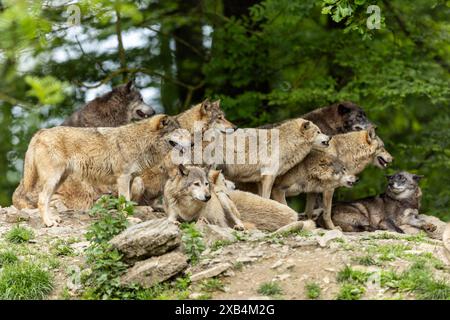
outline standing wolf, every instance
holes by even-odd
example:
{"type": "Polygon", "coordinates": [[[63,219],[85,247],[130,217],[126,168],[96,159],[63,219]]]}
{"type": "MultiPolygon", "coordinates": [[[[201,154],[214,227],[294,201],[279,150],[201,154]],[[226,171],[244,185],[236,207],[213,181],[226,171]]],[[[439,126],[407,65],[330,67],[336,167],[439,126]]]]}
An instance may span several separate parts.
{"type": "Polygon", "coordinates": [[[141,120],[152,116],[156,113],[151,107],[144,103],[143,99],[140,93],[134,86],[132,80],[126,84],[116,87],[111,91],[93,100],[67,118],[61,125],[75,127],[115,127],[127,124],[133,121],[141,120]]]}
{"type": "Polygon", "coordinates": [[[399,226],[406,225],[413,226],[428,231],[434,231],[435,226],[424,221],[418,216],[419,212],[422,193],[418,183],[422,177],[417,175],[402,171],[388,177],[388,183],[386,192],[380,195],[346,203],[346,202],[337,203],[333,206],[332,213],[332,219],[335,225],[341,227],[343,231],[353,232],[362,231],[386,230],[404,233],[399,226]]]}
{"type": "MultiPolygon", "coordinates": [[[[267,147],[267,154],[271,154],[270,159],[257,158],[254,164],[250,160],[251,156],[250,143],[245,143],[243,150],[239,152],[239,145],[231,145],[233,158],[238,160],[238,154],[242,152],[244,155],[243,163],[224,163],[218,167],[223,170],[224,176],[234,182],[250,182],[257,183],[260,196],[264,198],[270,198],[272,187],[277,176],[282,175],[300,162],[314,149],[320,149],[327,148],[331,138],[326,135],[322,134],[318,127],[310,121],[299,118],[287,121],[276,128],[276,130],[258,129],[246,129],[241,132],[237,131],[236,140],[242,135],[244,137],[253,135],[258,137],[265,134],[267,138],[265,145],[259,141],[259,149],[267,147]],[[276,153],[273,148],[275,142],[280,144],[274,147],[280,149],[276,153]],[[274,133],[278,134],[279,141],[274,140],[274,133]]],[[[231,148],[227,144],[225,148],[231,148]]]]}
{"type": "MultiPolygon", "coordinates": [[[[301,116],[301,118],[311,121],[318,126],[322,133],[331,136],[338,134],[354,131],[366,130],[372,125],[361,107],[352,102],[344,101],[325,107],[316,109],[308,113],[301,116]]],[[[267,129],[277,127],[281,124],[287,121],[282,122],[273,124],[267,124],[260,127],[267,129]]]]}
{"type": "Polygon", "coordinates": [[[374,128],[370,128],[369,130],[357,131],[333,136],[329,148],[322,152],[313,152],[308,155],[304,161],[295,166],[283,175],[276,179],[272,195],[274,199],[282,203],[286,203],[285,197],[297,195],[301,193],[308,193],[305,212],[309,219],[311,219],[318,192],[323,194],[324,221],[326,228],[330,229],[334,228],[331,218],[331,208],[334,189],[339,186],[350,186],[356,181],[354,176],[363,171],[366,166],[371,163],[383,169],[393,160],[392,156],[385,150],[383,141],[376,135],[374,128]],[[346,172],[341,172],[341,174],[334,174],[337,168],[346,168],[346,172]]]}
{"type": "Polygon", "coordinates": [[[131,196],[131,183],[135,176],[147,168],[159,163],[165,154],[169,152],[172,147],[183,149],[191,146],[191,136],[182,131],[174,131],[180,127],[176,120],[166,115],[158,115],[146,120],[115,128],[85,128],[57,127],[38,131],[31,140],[25,156],[23,185],[24,191],[33,190],[35,185],[40,186],[42,190],[39,194],[38,207],[43,221],[46,226],[52,226],[58,222],[58,218],[51,215],[49,205],[52,195],[58,187],[68,176],[73,175],[94,184],[102,183],[109,184],[117,183],[119,195],[124,195],[129,201],[131,196]]]}

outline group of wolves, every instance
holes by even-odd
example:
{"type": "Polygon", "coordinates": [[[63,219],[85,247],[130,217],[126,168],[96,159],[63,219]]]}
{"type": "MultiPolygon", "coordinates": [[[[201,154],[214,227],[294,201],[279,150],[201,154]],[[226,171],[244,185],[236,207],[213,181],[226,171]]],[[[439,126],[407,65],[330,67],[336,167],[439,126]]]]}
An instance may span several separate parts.
{"type": "Polygon", "coordinates": [[[394,160],[362,108],[351,102],[342,102],[318,109],[296,118],[255,128],[256,132],[263,133],[276,129],[279,138],[277,170],[267,171],[266,164],[260,161],[253,163],[173,163],[172,152],[183,154],[195,147],[192,138],[195,123],[200,123],[203,130],[214,130],[217,135],[232,135],[238,128],[226,118],[219,101],[206,100],[177,115],[156,114],[152,108],[144,103],[139,91],[129,82],[92,101],[64,121],[61,126],[39,130],[32,138],[25,156],[23,178],[13,196],[13,204],[18,208],[39,208],[43,223],[49,227],[57,225],[60,219],[51,212],[50,202],[59,197],[69,209],[88,209],[103,193],[114,194],[157,209],[158,203],[162,198],[162,207],[169,219],[175,222],[203,220],[209,223],[240,230],[251,228],[272,231],[298,220],[299,214],[288,206],[285,198],[307,193],[305,215],[327,229],[339,228],[345,231],[371,231],[380,229],[401,232],[400,225],[409,225],[426,230],[433,230],[433,226],[426,223],[418,216],[421,194],[419,184],[420,176],[406,172],[399,172],[388,177],[388,185],[385,194],[347,203],[333,202],[334,189],[341,187],[352,187],[358,180],[358,176],[369,164],[384,169],[394,160]]]}

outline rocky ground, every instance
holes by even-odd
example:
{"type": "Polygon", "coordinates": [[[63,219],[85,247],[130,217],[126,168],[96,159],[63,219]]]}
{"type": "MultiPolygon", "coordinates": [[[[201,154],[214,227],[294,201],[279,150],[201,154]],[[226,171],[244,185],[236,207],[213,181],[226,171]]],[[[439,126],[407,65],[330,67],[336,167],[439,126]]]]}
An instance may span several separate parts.
{"type": "MultiPolygon", "coordinates": [[[[275,233],[265,233],[257,230],[241,232],[200,223],[196,228],[201,231],[202,237],[201,241],[206,244],[196,264],[188,261],[192,258],[186,248],[185,236],[176,225],[170,224],[160,215],[141,207],[130,221],[133,226],[111,241],[124,253],[125,260],[132,266],[122,278],[123,283],[136,281],[148,286],[182,275],[190,274],[190,284],[181,297],[192,299],[415,299],[450,298],[450,267],[441,241],[429,238],[425,234],[407,235],[385,232],[363,233],[345,233],[320,229],[308,230],[299,228],[275,233]]],[[[22,260],[37,261],[48,269],[54,280],[53,288],[46,297],[50,299],[80,299],[80,272],[85,268],[84,249],[89,245],[84,235],[93,218],[86,213],[61,210],[62,223],[57,227],[43,228],[36,210],[17,211],[13,208],[0,208],[0,269],[2,252],[12,251],[22,260]],[[11,231],[19,225],[33,231],[34,235],[24,241],[11,241],[11,231]]]]}

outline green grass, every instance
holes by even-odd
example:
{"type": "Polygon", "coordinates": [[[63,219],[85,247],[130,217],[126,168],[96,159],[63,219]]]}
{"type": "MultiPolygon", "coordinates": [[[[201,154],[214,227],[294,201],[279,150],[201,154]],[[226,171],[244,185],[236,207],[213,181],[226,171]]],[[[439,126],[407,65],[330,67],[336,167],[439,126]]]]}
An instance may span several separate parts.
{"type": "Polygon", "coordinates": [[[17,225],[11,229],[11,230],[6,233],[5,238],[8,241],[15,244],[28,242],[32,239],[34,238],[34,232],[30,229],[17,225]]]}
{"type": "Polygon", "coordinates": [[[435,279],[428,265],[423,261],[418,262],[414,263],[406,270],[400,274],[390,271],[382,272],[381,277],[381,285],[389,288],[395,292],[409,292],[414,293],[417,299],[430,300],[450,300],[450,284],[440,279],[435,279]]]}
{"type": "Polygon", "coordinates": [[[305,284],[306,296],[310,299],[315,299],[319,298],[321,294],[321,290],[320,286],[316,283],[312,282],[305,284]]]}
{"type": "Polygon", "coordinates": [[[260,294],[268,296],[274,296],[282,294],[282,289],[280,285],[276,282],[266,282],[261,284],[257,291],[260,294]]]}
{"type": "Polygon", "coordinates": [[[53,282],[51,274],[41,266],[37,264],[28,262],[9,264],[4,266],[0,275],[0,299],[11,300],[25,300],[44,299],[53,290],[53,282]]]}
{"type": "Polygon", "coordinates": [[[366,283],[370,275],[370,273],[365,272],[357,270],[353,270],[350,266],[346,265],[343,269],[338,272],[337,277],[338,282],[354,282],[359,284],[363,284],[366,283]]]}
{"type": "Polygon", "coordinates": [[[196,227],[195,223],[182,223],[180,227],[183,233],[182,237],[182,241],[185,249],[185,252],[188,256],[191,264],[195,264],[199,261],[201,253],[206,249],[205,245],[203,241],[203,237],[200,231],[196,227]]]}
{"type": "Polygon", "coordinates": [[[401,258],[405,256],[405,251],[413,249],[412,248],[412,247],[408,245],[402,244],[383,244],[381,245],[374,245],[370,247],[368,251],[370,256],[371,255],[376,255],[379,260],[382,261],[393,261],[398,258],[401,258]]]}
{"type": "Polygon", "coordinates": [[[233,244],[236,241],[226,240],[217,240],[211,245],[211,249],[212,251],[216,251],[226,246],[233,244]]]}
{"type": "Polygon", "coordinates": [[[19,260],[15,253],[14,252],[10,250],[8,250],[0,252],[0,268],[7,265],[12,264],[18,261],[19,260]]]}
{"type": "Polygon", "coordinates": [[[344,283],[341,287],[339,292],[336,298],[338,300],[359,300],[365,292],[365,288],[362,286],[357,284],[351,283],[344,283]]]}
{"type": "Polygon", "coordinates": [[[53,246],[52,251],[53,254],[57,256],[74,256],[75,254],[74,250],[66,241],[62,240],[58,240],[53,246]]]}
{"type": "Polygon", "coordinates": [[[375,266],[380,264],[370,255],[366,255],[364,256],[356,257],[352,259],[352,261],[360,265],[367,266],[375,266]]]}
{"type": "Polygon", "coordinates": [[[221,280],[216,278],[212,278],[204,280],[203,280],[200,286],[200,289],[205,292],[223,291],[224,287],[224,286],[221,280]]]}

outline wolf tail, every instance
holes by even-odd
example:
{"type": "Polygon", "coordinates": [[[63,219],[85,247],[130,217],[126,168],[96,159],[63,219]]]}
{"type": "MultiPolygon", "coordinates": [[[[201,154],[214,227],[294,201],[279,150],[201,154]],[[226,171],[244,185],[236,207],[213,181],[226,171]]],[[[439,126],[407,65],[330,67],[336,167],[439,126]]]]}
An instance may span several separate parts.
{"type": "Polygon", "coordinates": [[[38,173],[36,169],[35,160],[35,154],[33,141],[31,141],[31,142],[25,156],[24,166],[23,187],[23,191],[25,194],[31,192],[33,189],[38,179],[38,173]]]}
{"type": "Polygon", "coordinates": [[[24,176],[20,183],[16,189],[13,194],[12,201],[14,206],[18,209],[35,208],[37,204],[36,201],[31,200],[30,198],[38,177],[37,174],[34,162],[34,149],[31,142],[25,156],[24,167],[24,176]]]}

